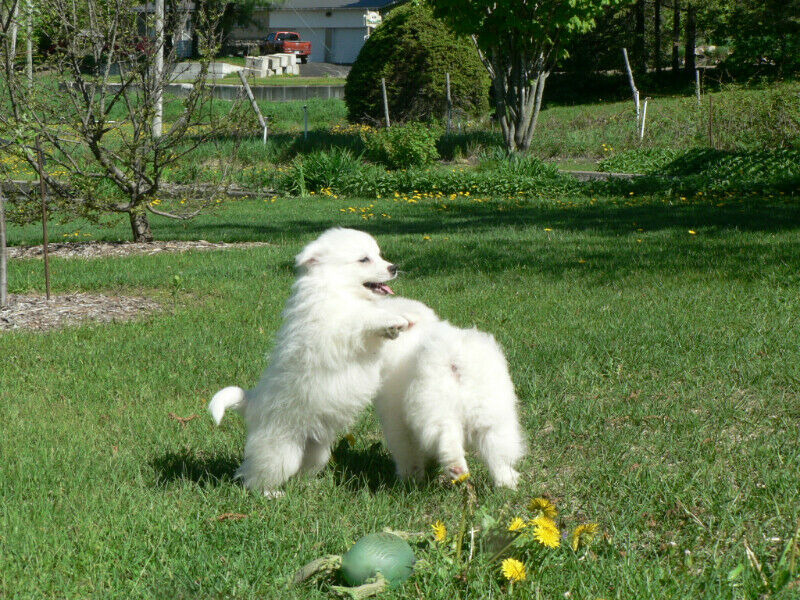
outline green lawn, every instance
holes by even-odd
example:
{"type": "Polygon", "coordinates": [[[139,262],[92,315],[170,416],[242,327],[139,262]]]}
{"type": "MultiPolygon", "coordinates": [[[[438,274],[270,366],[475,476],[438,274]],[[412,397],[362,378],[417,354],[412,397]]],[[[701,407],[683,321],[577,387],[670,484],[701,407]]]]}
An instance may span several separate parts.
{"type": "MultiPolygon", "coordinates": [[[[769,578],[800,519],[800,445],[797,428],[800,409],[800,206],[795,198],[750,198],[718,207],[703,201],[672,204],[656,198],[572,197],[546,201],[423,201],[303,199],[234,202],[189,224],[153,219],[155,235],[160,239],[265,240],[273,247],[112,259],[52,261],[53,290],[152,295],[165,308],[141,321],[71,328],[49,333],[0,333],[0,404],[4,410],[0,452],[0,598],[325,598],[325,585],[286,589],[286,581],[300,565],[325,553],[341,553],[360,535],[386,527],[420,532],[440,519],[454,532],[461,516],[461,490],[434,481],[420,486],[397,483],[371,410],[354,428],[355,445],[337,449],[335,461],[318,478],[291,480],[282,499],[269,500],[247,493],[231,478],[241,456],[245,431],[235,414],[216,429],[204,409],[209,397],[223,385],[253,386],[264,365],[292,279],[292,258],[304,243],[332,224],[362,228],[377,236],[385,254],[405,271],[393,289],[423,301],[457,324],[493,332],[506,349],[530,446],[518,492],[492,490],[484,467],[472,461],[479,505],[493,514],[517,515],[533,496],[547,495],[558,505],[561,528],[596,520],[604,534],[581,560],[566,548],[551,552],[541,567],[512,589],[516,598],[696,598],[752,598],[766,592],[745,554],[749,544],[769,578]],[[181,426],[169,414],[201,416],[181,426]],[[217,520],[224,513],[246,514],[241,520],[217,520]]],[[[463,582],[441,548],[421,546],[416,553],[431,562],[390,598],[490,598],[508,594],[497,568],[477,557],[463,582]]],[[[10,261],[11,293],[42,291],[42,264],[37,261],[10,261]]],[[[127,239],[126,223],[104,229],[74,222],[50,227],[53,240],[78,230],[89,239],[127,239]]],[[[36,227],[10,227],[10,243],[36,243],[36,227]]],[[[797,597],[797,581],[774,598],[797,597]]]]}

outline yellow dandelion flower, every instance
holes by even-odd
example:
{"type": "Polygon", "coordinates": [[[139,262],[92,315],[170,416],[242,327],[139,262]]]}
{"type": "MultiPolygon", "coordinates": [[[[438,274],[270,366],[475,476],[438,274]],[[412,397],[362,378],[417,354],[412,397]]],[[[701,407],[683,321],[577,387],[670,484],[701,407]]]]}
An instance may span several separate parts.
{"type": "Polygon", "coordinates": [[[527,525],[523,519],[519,517],[514,517],[508,526],[508,531],[512,532],[524,529],[527,525]]]}
{"type": "Polygon", "coordinates": [[[445,542],[447,535],[447,530],[445,525],[441,520],[437,520],[436,522],[431,525],[433,531],[434,537],[437,542],[445,542]]]}
{"type": "Polygon", "coordinates": [[[552,228],[545,228],[544,231],[551,232],[552,230],[552,228]]]}
{"type": "Polygon", "coordinates": [[[692,235],[695,235],[696,233],[696,231],[694,230],[688,230],[688,233],[692,235]]]}
{"type": "Polygon", "coordinates": [[[431,238],[432,237],[425,235],[427,236],[423,236],[423,240],[430,240],[431,238]]]}
{"type": "Polygon", "coordinates": [[[594,538],[598,530],[598,523],[587,523],[577,526],[573,533],[571,545],[573,550],[576,551],[580,548],[590,545],[594,538]]]}
{"type": "Polygon", "coordinates": [[[550,548],[556,548],[560,546],[560,533],[555,523],[546,517],[541,517],[533,521],[533,535],[534,539],[543,545],[550,548]]]}
{"type": "Polygon", "coordinates": [[[507,558],[502,561],[501,566],[502,573],[510,582],[523,581],[526,579],[526,572],[524,563],[514,558],[507,558]]]}
{"type": "Polygon", "coordinates": [[[552,520],[558,515],[557,509],[553,503],[547,499],[542,497],[538,497],[533,499],[532,499],[528,506],[528,510],[536,514],[537,517],[547,517],[552,520]]]}
{"type": "Polygon", "coordinates": [[[455,485],[459,484],[464,482],[470,478],[470,474],[468,472],[462,474],[455,478],[451,479],[451,483],[455,485]]]}

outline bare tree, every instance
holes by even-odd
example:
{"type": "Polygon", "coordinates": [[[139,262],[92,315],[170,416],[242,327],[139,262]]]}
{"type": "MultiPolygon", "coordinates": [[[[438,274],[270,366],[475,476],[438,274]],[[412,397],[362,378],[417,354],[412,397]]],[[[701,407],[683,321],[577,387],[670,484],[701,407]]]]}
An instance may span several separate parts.
{"type": "Polygon", "coordinates": [[[662,31],[661,14],[662,0],[654,0],[654,63],[655,69],[658,74],[661,74],[662,70],[662,31]]]}
{"type": "Polygon", "coordinates": [[[646,38],[645,0],[638,0],[634,6],[635,26],[635,32],[633,50],[634,61],[637,72],[642,73],[646,71],[647,67],[646,38]]]}
{"type": "MultiPolygon", "coordinates": [[[[200,33],[202,55],[198,73],[184,98],[172,100],[180,104],[179,113],[162,135],[154,135],[154,120],[158,118],[155,101],[173,78],[176,63],[175,44],[168,48],[157,40],[141,35],[149,31],[148,14],[137,0],[41,0],[38,6],[55,49],[48,61],[49,77],[39,78],[31,89],[15,69],[11,53],[3,51],[2,60],[6,83],[0,89],[10,110],[0,112],[0,138],[5,132],[13,137],[12,153],[37,171],[34,148],[36,138],[41,140],[49,167],[40,172],[51,190],[78,212],[126,213],[135,241],[152,241],[148,214],[187,220],[214,203],[230,177],[230,160],[223,160],[216,142],[238,122],[242,102],[214,106],[208,65],[219,45],[216,22],[220,15],[207,12],[195,12],[192,21],[200,33]],[[213,145],[218,158],[205,158],[215,165],[216,181],[182,186],[183,202],[167,209],[159,197],[165,190],[164,176],[185,161],[202,144],[213,145]],[[155,55],[164,49],[164,68],[154,68],[155,55]]],[[[189,3],[178,0],[166,0],[165,38],[181,36],[189,3]]],[[[0,0],[5,5],[19,0],[0,0]]]]}
{"type": "Polygon", "coordinates": [[[673,18],[672,41],[672,45],[671,64],[673,73],[677,73],[680,67],[679,47],[680,45],[680,27],[681,15],[680,0],[673,0],[673,18]]]}
{"type": "Polygon", "coordinates": [[[696,60],[695,55],[696,49],[697,27],[697,7],[691,3],[687,5],[686,20],[686,30],[685,49],[684,68],[686,72],[693,75],[696,67],[696,60]]]}

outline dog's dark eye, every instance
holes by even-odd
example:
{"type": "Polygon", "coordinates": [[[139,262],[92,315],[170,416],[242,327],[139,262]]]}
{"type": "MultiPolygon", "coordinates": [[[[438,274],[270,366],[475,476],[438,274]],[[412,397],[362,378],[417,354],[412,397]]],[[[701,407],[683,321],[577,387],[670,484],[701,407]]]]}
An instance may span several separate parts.
{"type": "Polygon", "coordinates": [[[371,259],[367,256],[366,256],[362,258],[357,262],[363,263],[367,263],[371,262],[371,259]]]}

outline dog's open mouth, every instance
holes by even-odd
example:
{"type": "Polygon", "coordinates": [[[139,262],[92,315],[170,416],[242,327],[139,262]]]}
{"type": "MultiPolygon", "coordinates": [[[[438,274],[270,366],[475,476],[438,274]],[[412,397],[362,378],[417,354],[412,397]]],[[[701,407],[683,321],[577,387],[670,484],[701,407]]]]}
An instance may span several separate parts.
{"type": "Polygon", "coordinates": [[[393,290],[389,286],[384,283],[372,282],[367,282],[363,284],[363,285],[374,293],[381,295],[389,295],[394,294],[393,290]]]}

